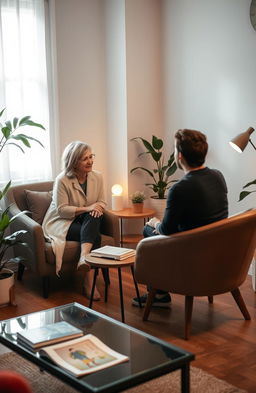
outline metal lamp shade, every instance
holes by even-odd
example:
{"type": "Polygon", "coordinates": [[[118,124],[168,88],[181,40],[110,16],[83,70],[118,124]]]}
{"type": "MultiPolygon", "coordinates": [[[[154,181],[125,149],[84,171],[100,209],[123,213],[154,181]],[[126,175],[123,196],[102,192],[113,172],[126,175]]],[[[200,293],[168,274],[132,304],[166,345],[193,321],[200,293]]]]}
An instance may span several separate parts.
{"type": "Polygon", "coordinates": [[[234,149],[240,153],[242,153],[245,148],[250,140],[250,135],[254,132],[254,128],[250,127],[245,131],[246,132],[241,133],[231,140],[229,143],[234,149]]]}

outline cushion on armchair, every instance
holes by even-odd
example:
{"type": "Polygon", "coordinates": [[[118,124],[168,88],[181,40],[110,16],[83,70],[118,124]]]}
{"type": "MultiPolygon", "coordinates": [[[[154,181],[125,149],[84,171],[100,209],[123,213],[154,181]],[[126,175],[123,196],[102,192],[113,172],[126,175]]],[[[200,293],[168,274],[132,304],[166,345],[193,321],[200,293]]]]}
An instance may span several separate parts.
{"type": "Polygon", "coordinates": [[[28,209],[31,213],[31,216],[33,220],[34,220],[41,225],[43,221],[45,215],[51,202],[52,198],[52,191],[38,191],[24,190],[26,198],[28,209]]]}

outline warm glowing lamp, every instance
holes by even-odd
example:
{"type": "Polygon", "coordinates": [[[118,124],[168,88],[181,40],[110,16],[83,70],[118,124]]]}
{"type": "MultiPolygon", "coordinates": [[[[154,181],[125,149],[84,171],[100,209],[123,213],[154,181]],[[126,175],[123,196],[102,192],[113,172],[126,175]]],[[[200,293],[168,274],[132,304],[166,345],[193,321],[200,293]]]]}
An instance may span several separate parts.
{"type": "Polygon", "coordinates": [[[229,143],[237,152],[242,153],[243,151],[246,147],[249,141],[253,147],[256,151],[256,148],[252,141],[251,142],[250,135],[254,132],[254,128],[253,127],[249,127],[245,132],[241,133],[231,140],[229,143]]]}
{"type": "Polygon", "coordinates": [[[123,209],[123,198],[122,193],[123,189],[121,185],[117,184],[116,184],[111,187],[112,194],[112,210],[118,211],[123,209]]]}

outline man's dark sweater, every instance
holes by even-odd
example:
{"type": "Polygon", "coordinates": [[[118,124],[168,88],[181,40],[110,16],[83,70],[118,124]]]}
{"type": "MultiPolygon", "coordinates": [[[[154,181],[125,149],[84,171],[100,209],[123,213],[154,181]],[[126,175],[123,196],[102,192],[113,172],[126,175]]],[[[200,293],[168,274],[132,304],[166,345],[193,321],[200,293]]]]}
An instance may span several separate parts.
{"type": "Polygon", "coordinates": [[[162,234],[166,235],[187,230],[205,225],[227,217],[228,213],[227,185],[224,178],[220,171],[206,167],[205,168],[189,172],[169,189],[165,214],[161,224],[157,226],[157,230],[162,234]]]}

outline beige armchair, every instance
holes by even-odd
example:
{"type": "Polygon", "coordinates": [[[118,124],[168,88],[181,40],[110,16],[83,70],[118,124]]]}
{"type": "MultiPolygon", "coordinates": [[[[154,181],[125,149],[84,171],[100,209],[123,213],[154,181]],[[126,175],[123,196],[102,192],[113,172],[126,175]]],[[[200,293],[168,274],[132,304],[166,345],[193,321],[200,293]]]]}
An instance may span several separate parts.
{"type": "Polygon", "coordinates": [[[185,296],[185,338],[188,339],[190,332],[193,303],[194,296],[207,296],[211,304],[213,296],[230,291],[245,319],[249,320],[250,316],[242,297],[239,288],[246,278],[256,245],[256,209],[254,209],[202,227],[169,236],[159,236],[143,239],[137,246],[135,269],[135,277],[139,283],[147,285],[151,288],[144,313],[143,319],[147,321],[156,289],[160,289],[185,296]]]}
{"type": "MultiPolygon", "coordinates": [[[[49,290],[49,280],[50,276],[55,275],[55,257],[50,243],[46,242],[43,233],[41,224],[51,201],[51,193],[54,182],[45,182],[22,185],[11,187],[4,199],[4,208],[11,204],[10,215],[12,216],[23,210],[28,210],[30,213],[26,215],[22,215],[12,223],[11,230],[15,231],[23,229],[27,231],[26,237],[26,241],[29,245],[29,249],[18,245],[14,247],[14,255],[25,257],[25,262],[19,264],[18,279],[22,278],[23,273],[25,266],[32,271],[38,276],[42,278],[43,290],[43,296],[47,298],[49,290]]],[[[110,245],[119,246],[120,237],[118,217],[115,216],[108,211],[105,211],[102,223],[102,245],[110,245]]],[[[62,272],[70,270],[74,271],[80,255],[80,243],[67,240],[63,258],[62,272]]]]}

